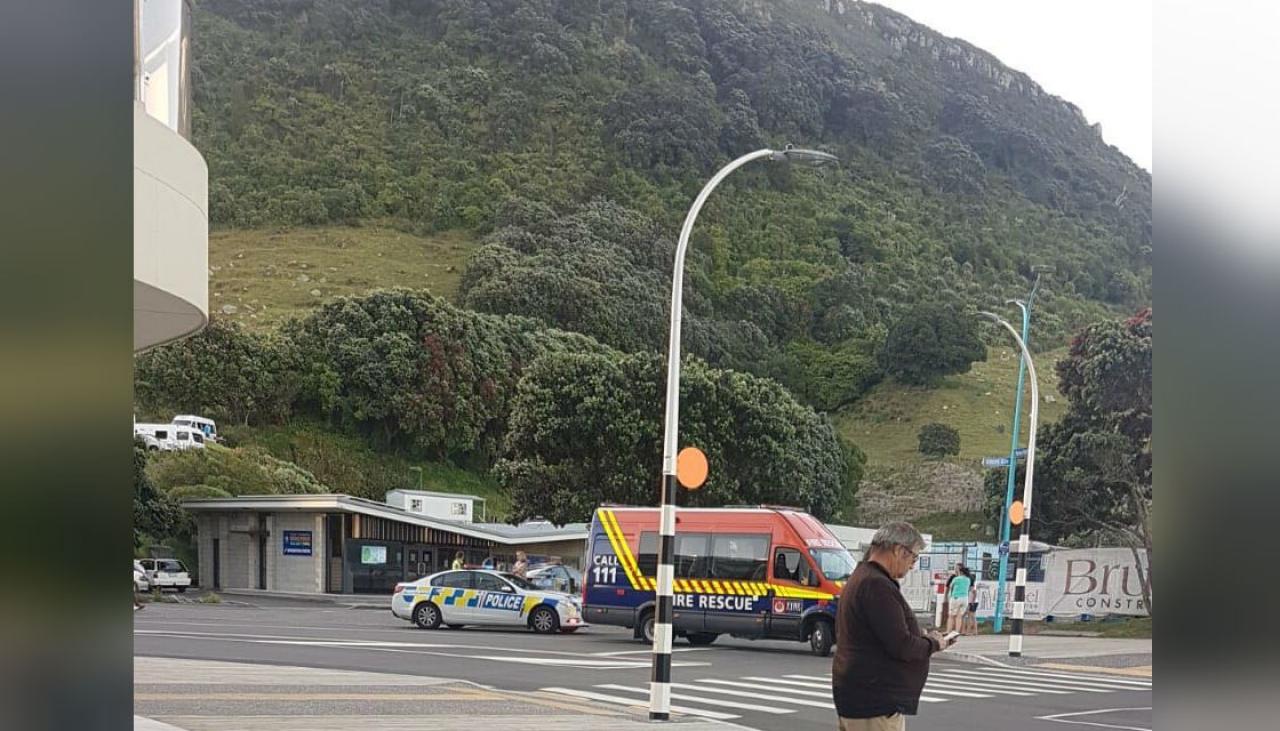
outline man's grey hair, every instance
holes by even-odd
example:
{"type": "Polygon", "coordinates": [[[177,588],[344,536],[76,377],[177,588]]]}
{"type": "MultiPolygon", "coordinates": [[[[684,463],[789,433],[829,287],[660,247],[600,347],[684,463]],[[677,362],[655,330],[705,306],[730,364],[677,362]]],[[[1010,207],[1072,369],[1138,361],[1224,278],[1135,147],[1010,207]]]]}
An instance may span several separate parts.
{"type": "Polygon", "coordinates": [[[923,536],[914,526],[907,522],[892,522],[882,526],[873,536],[868,553],[877,549],[886,550],[891,550],[896,546],[903,546],[914,552],[918,553],[925,548],[925,542],[923,536]]]}

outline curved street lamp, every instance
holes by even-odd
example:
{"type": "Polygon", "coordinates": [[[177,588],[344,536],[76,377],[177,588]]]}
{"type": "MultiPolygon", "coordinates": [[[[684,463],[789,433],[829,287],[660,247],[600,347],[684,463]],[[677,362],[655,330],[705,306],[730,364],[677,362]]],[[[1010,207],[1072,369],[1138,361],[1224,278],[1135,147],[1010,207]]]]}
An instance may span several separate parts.
{"type": "MultiPolygon", "coordinates": [[[[999,530],[999,540],[1002,545],[1007,545],[1010,539],[1009,510],[1014,496],[1018,446],[1020,433],[1021,408],[1025,378],[1026,361],[1020,357],[1011,429],[1011,443],[1009,451],[1009,465],[1006,477],[1006,493],[1002,508],[999,530]]],[[[1010,300],[1006,304],[1017,302],[1022,310],[1022,340],[1029,343],[1031,310],[1043,275],[1052,275],[1056,270],[1056,266],[1044,264],[1037,264],[1031,266],[1032,272],[1036,275],[1029,295],[1024,304],[1020,301],[1010,300]]],[[[1005,587],[1008,563],[1008,552],[1001,552],[999,560],[994,625],[994,630],[997,634],[1002,631],[1004,611],[1005,587]]]]}
{"type": "Polygon", "coordinates": [[[678,429],[683,272],[690,234],[699,212],[714,189],[733,171],[753,161],[767,158],[772,161],[816,165],[838,163],[838,158],[831,154],[815,150],[794,148],[789,145],[782,150],[763,149],[743,155],[724,166],[706,183],[688,211],[681,230],[675,254],[671,302],[666,401],[663,447],[663,480],[661,496],[660,538],[657,571],[656,601],[649,717],[656,720],[668,720],[670,711],[670,682],[672,631],[675,517],[677,488],[676,465],[678,429]]]}
{"type": "MultiPolygon", "coordinates": [[[[1030,525],[1039,401],[1038,382],[1033,361],[1023,339],[1009,322],[992,313],[983,311],[977,314],[982,317],[989,319],[1002,326],[1011,334],[1018,345],[1027,368],[1031,386],[1031,410],[1028,428],[1028,444],[1023,493],[1023,509],[1017,556],[1009,651],[1011,657],[1021,656],[1023,640],[1023,625],[1025,614],[1025,597],[1027,574],[1027,559],[1030,548],[1030,525]]],[[[1026,305],[1019,301],[1015,301],[1026,313],[1026,305]]]]}

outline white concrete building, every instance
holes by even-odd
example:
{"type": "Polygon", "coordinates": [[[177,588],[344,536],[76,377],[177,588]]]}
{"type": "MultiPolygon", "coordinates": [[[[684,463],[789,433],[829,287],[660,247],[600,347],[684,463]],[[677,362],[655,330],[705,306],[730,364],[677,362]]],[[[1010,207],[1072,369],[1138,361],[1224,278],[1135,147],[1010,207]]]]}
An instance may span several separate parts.
{"type": "Polygon", "coordinates": [[[191,145],[190,8],[188,0],[134,0],[134,38],[135,42],[133,123],[134,135],[134,352],[138,352],[198,332],[208,321],[208,170],[202,155],[191,145]]]}
{"type": "Polygon", "coordinates": [[[516,550],[524,550],[533,562],[557,558],[567,565],[579,567],[585,550],[588,525],[572,524],[558,527],[547,524],[512,525],[441,519],[411,512],[396,506],[341,494],[263,495],[187,500],[181,504],[197,518],[198,586],[208,590],[243,589],[303,593],[390,593],[397,582],[408,581],[448,568],[459,551],[468,565],[477,565],[489,558],[509,564],[514,562],[516,550]]]}
{"type": "Polygon", "coordinates": [[[484,522],[484,509],[485,499],[478,496],[407,489],[397,489],[386,493],[386,503],[413,514],[453,521],[459,521],[468,523],[478,520],[484,522]]]}

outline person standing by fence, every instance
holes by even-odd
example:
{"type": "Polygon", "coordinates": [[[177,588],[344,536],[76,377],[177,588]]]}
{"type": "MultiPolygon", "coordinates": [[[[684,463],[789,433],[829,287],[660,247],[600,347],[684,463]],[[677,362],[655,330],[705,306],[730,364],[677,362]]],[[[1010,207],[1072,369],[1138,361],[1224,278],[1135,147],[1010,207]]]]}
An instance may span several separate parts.
{"type": "Polygon", "coordinates": [[[964,565],[957,565],[958,572],[949,585],[948,598],[949,616],[947,627],[949,631],[962,631],[968,608],[970,591],[972,584],[972,576],[964,565]]]}
{"type": "Polygon", "coordinates": [[[903,596],[898,582],[909,572],[925,545],[922,535],[908,522],[888,523],[877,531],[863,561],[859,563],[842,590],[837,607],[836,651],[832,669],[832,688],[840,731],[906,731],[905,715],[915,715],[928,672],[931,655],[947,646],[937,632],[922,632],[913,612],[903,596]]]}

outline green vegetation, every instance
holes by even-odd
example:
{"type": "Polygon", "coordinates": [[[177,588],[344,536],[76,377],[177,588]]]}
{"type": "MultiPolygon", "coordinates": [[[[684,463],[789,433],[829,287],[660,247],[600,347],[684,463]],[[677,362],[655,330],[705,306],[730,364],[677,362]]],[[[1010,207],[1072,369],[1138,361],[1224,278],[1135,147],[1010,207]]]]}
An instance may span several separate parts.
{"type": "Polygon", "coordinates": [[[953,456],[959,454],[961,442],[959,431],[945,424],[935,422],[927,424],[920,429],[918,436],[918,452],[933,457],[953,456]]]}
{"type": "MultiPolygon", "coordinates": [[[[878,465],[911,464],[919,461],[918,432],[927,423],[943,420],[959,432],[961,440],[960,460],[977,468],[982,456],[1007,455],[1009,451],[1012,404],[1017,379],[1018,359],[1013,347],[990,347],[988,360],[974,364],[970,372],[945,378],[938,388],[932,389],[904,385],[890,379],[876,386],[858,403],[834,416],[836,426],[845,440],[856,443],[867,455],[869,463],[878,465]]],[[[1035,355],[1040,383],[1040,427],[1060,418],[1065,411],[1065,403],[1057,389],[1052,364],[1065,355],[1065,350],[1053,350],[1035,355]]],[[[1022,419],[1024,443],[1028,419],[1022,419]]],[[[1024,399],[1029,399],[1029,385],[1025,388],[1024,399]]]]}
{"type": "Polygon", "coordinates": [[[906,384],[934,386],[939,384],[943,376],[968,372],[974,362],[986,359],[986,349],[979,337],[977,324],[970,314],[954,306],[941,303],[928,303],[914,306],[895,321],[889,331],[880,357],[887,372],[906,384]]]}
{"type": "MultiPolygon", "coordinates": [[[[511,415],[506,457],[495,469],[522,517],[541,515],[558,523],[582,519],[603,502],[644,504],[652,500],[653,486],[661,484],[662,428],[661,399],[666,374],[665,361],[657,353],[618,357],[602,354],[559,353],[537,360],[520,382],[511,415]]],[[[782,503],[802,506],[821,519],[833,519],[854,486],[861,463],[841,446],[828,420],[798,403],[777,383],[744,374],[713,369],[691,358],[682,366],[680,444],[697,446],[707,454],[711,467],[707,484],[680,500],[690,506],[717,506],[750,503],[782,503]]]]}
{"type": "Polygon", "coordinates": [[[382,502],[386,492],[395,489],[415,489],[476,495],[485,499],[486,519],[503,521],[510,513],[510,502],[506,493],[499,488],[496,481],[483,472],[371,448],[365,439],[336,432],[320,422],[296,419],[287,425],[252,427],[233,427],[224,434],[230,442],[256,444],[276,458],[289,461],[310,472],[331,491],[382,502]],[[421,469],[421,483],[417,471],[413,468],[421,469]]]}
{"type": "MultiPolygon", "coordinates": [[[[242,396],[229,395],[219,404],[216,375],[247,369],[293,387],[274,394],[276,424],[291,420],[292,426],[224,427],[229,442],[239,445],[157,455],[147,473],[160,488],[188,496],[342,491],[376,500],[404,482],[411,466],[423,466],[423,478],[454,492],[474,491],[494,501],[494,514],[517,519],[540,515],[562,522],[584,520],[601,500],[640,500],[658,479],[662,362],[656,353],[624,355],[582,335],[546,328],[530,318],[475,313],[422,293],[396,290],[337,300],[269,338],[244,333],[235,325],[219,325],[137,359],[136,372],[145,402],[182,408],[198,399],[216,413],[230,413],[242,396]],[[481,477],[501,457],[496,474],[505,490],[501,500],[481,477]],[[168,376],[186,362],[212,375],[191,380],[168,376]],[[452,463],[475,472],[440,466],[452,463]]],[[[839,442],[828,420],[793,399],[778,383],[690,361],[685,367],[684,438],[700,446],[725,467],[702,493],[727,501],[799,502],[823,518],[849,503],[858,476],[857,453],[839,442]]]]}
{"type": "MultiPolygon", "coordinates": [[[[707,203],[691,242],[685,282],[685,346],[709,384],[727,384],[723,399],[760,410],[762,426],[749,435],[806,455],[795,476],[777,475],[770,448],[736,458],[723,496],[751,496],[752,480],[801,481],[806,498],[826,514],[851,515],[863,457],[882,470],[921,465],[917,432],[928,422],[946,422],[962,437],[959,453],[945,468],[1008,452],[1007,423],[1017,361],[1002,335],[965,318],[1025,292],[1033,264],[1053,264],[1058,272],[1037,297],[1034,338],[1044,395],[1054,395],[1050,365],[1072,332],[1150,303],[1150,175],[1102,141],[1077,110],[987,54],[872,4],[846,14],[803,0],[759,4],[690,0],[610,0],[548,3],[525,0],[202,0],[195,6],[193,135],[210,168],[211,307],[219,318],[206,334],[138,358],[139,413],[200,412],[215,417],[239,444],[235,458],[212,453],[153,470],[183,494],[314,485],[377,498],[416,464],[432,486],[484,495],[506,515],[582,513],[582,505],[548,497],[545,488],[569,483],[629,495],[656,464],[645,443],[620,444],[610,471],[573,449],[579,435],[554,423],[586,408],[655,410],[661,396],[645,378],[598,391],[605,373],[634,371],[664,348],[673,236],[697,190],[718,165],[749,150],[794,142],[839,154],[843,165],[815,172],[764,163],[734,174],[707,203]],[[582,373],[526,404],[552,412],[521,413],[536,384],[527,373],[557,373],[575,358],[601,362],[602,373],[582,373]],[[815,410],[832,413],[838,439],[815,410]]],[[[690,427],[708,417],[707,443],[732,445],[733,420],[689,413],[690,427]]],[[[622,420],[632,439],[652,438],[652,424],[622,420]]],[[[1065,405],[1045,401],[1042,423],[1061,417],[1065,405]]]]}
{"type": "MultiPolygon", "coordinates": [[[[1059,385],[1070,403],[1062,420],[1045,428],[1036,480],[1041,487],[1033,514],[1033,532],[1046,540],[1079,545],[1123,545],[1152,554],[1151,508],[1153,499],[1152,463],[1152,311],[1147,309],[1130,319],[1106,321],[1092,325],[1073,340],[1068,356],[1058,363],[1059,385]]],[[[1141,582],[1144,604],[1153,610],[1150,581],[1141,582]]]]}
{"type": "MultiPolygon", "coordinates": [[[[1024,633],[1030,635],[1053,633],[1078,633],[1105,638],[1130,639],[1152,639],[1152,617],[1112,616],[1089,622],[1066,620],[1058,620],[1051,622],[1036,620],[1029,620],[1024,623],[1024,633]]],[[[979,624],[979,634],[992,634],[992,624],[988,621],[984,621],[979,624]]]]}
{"type": "Polygon", "coordinates": [[[439,296],[453,298],[473,244],[465,232],[448,232],[419,236],[377,221],[355,226],[280,227],[251,230],[215,230],[209,237],[210,307],[221,318],[237,322],[250,331],[269,332],[291,318],[307,314],[320,304],[331,302],[340,296],[357,295],[392,284],[426,289],[439,296]]]}
{"type": "Polygon", "coordinates": [[[984,529],[990,525],[988,518],[980,511],[971,511],[967,512],[939,512],[917,517],[911,520],[912,524],[923,533],[930,534],[934,541],[991,541],[993,537],[984,529]],[[976,530],[973,525],[979,526],[976,530]]]}
{"type": "Polygon", "coordinates": [[[151,453],[145,472],[158,489],[186,498],[263,494],[314,494],[332,492],[327,486],[319,482],[313,474],[291,462],[275,458],[257,446],[230,448],[212,444],[203,449],[151,453]]]}

